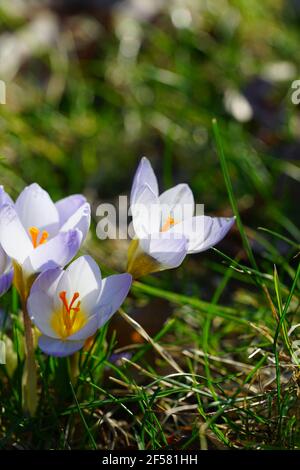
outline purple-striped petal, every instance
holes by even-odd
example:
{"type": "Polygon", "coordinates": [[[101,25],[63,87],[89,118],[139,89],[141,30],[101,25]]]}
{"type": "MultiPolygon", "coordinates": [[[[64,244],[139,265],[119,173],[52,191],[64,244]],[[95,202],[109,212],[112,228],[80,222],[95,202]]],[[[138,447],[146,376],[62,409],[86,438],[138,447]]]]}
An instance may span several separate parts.
{"type": "Polygon", "coordinates": [[[150,187],[153,193],[158,197],[158,182],[150,162],[146,157],[143,157],[140,162],[135,174],[132,187],[130,201],[131,205],[136,202],[136,198],[139,192],[140,192],[140,188],[146,184],[150,187]]]}
{"type": "Polygon", "coordinates": [[[59,216],[60,223],[60,227],[62,227],[73,214],[85,203],[86,203],[86,199],[83,195],[79,194],[75,194],[67,197],[58,201],[55,205],[57,209],[59,216]]]}
{"type": "Polygon", "coordinates": [[[116,275],[110,276],[103,280],[101,293],[98,301],[98,305],[95,309],[98,314],[98,328],[104,325],[109,319],[120,307],[124,301],[128,293],[132,283],[132,276],[127,273],[116,275]]]}
{"type": "Polygon", "coordinates": [[[188,245],[188,240],[183,235],[179,236],[170,235],[169,231],[156,234],[151,237],[147,239],[139,239],[140,246],[142,250],[153,258],[161,265],[161,269],[166,269],[175,268],[179,266],[183,261],[187,253],[188,245]]]}
{"type": "Polygon", "coordinates": [[[48,242],[35,248],[26,259],[24,263],[23,268],[27,273],[40,272],[57,267],[63,267],[68,264],[78,251],[82,240],[82,233],[77,229],[60,233],[48,242]]]}
{"type": "Polygon", "coordinates": [[[226,235],[235,222],[235,218],[223,218],[204,216],[197,216],[175,225],[170,229],[170,233],[177,233],[184,234],[188,240],[188,253],[198,253],[209,249],[221,241],[226,235]]]}
{"type": "Polygon", "coordinates": [[[82,234],[82,242],[84,241],[88,232],[90,226],[91,218],[91,209],[89,203],[85,203],[81,205],[77,211],[70,216],[60,229],[61,232],[65,232],[72,229],[78,229],[82,234]]]}
{"type": "Polygon", "coordinates": [[[6,293],[11,286],[13,279],[13,269],[12,269],[6,273],[0,275],[0,296],[1,296],[6,293]]]}

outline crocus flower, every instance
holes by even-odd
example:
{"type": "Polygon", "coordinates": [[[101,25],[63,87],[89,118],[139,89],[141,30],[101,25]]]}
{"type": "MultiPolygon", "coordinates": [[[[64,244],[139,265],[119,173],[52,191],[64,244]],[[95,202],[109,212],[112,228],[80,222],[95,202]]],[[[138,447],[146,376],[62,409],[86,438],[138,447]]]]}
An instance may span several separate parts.
{"type": "Polygon", "coordinates": [[[22,190],[14,205],[11,201],[6,201],[0,208],[0,242],[7,255],[11,257],[17,266],[21,267],[23,275],[29,275],[54,266],[65,266],[76,254],[89,229],[90,221],[90,206],[82,195],[73,195],[54,203],[47,192],[41,188],[38,184],[34,183],[22,190]]]}
{"type": "Polygon", "coordinates": [[[34,282],[31,289],[27,304],[29,314],[33,322],[42,334],[39,339],[39,347],[47,354],[55,356],[67,356],[77,351],[83,347],[86,340],[94,334],[113,315],[123,302],[128,293],[132,280],[131,274],[112,275],[102,281],[99,267],[90,256],[82,256],[70,264],[66,270],[59,268],[47,270],[40,274],[34,282]]]}
{"type": "Polygon", "coordinates": [[[202,215],[194,216],[195,204],[193,194],[188,184],[179,184],[159,195],[158,182],[148,158],[143,157],[139,165],[134,178],[131,194],[131,212],[135,237],[129,249],[128,260],[128,270],[135,278],[151,272],[177,267],[181,264],[187,254],[205,251],[215,245],[224,238],[234,222],[234,218],[217,218],[202,215]]]}

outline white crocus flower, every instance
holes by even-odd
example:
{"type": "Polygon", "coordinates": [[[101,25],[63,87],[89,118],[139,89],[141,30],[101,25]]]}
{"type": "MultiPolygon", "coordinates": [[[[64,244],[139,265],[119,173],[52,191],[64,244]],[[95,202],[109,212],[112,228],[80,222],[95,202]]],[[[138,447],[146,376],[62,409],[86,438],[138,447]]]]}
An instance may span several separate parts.
{"type": "Polygon", "coordinates": [[[26,306],[30,288],[37,274],[42,271],[59,266],[64,267],[75,256],[86,236],[90,223],[90,206],[82,195],[74,195],[66,198],[54,204],[48,193],[41,188],[38,184],[34,183],[24,189],[20,194],[15,203],[8,197],[3,198],[3,191],[0,192],[3,203],[0,208],[0,243],[7,256],[11,258],[14,268],[14,276],[13,281],[20,295],[23,313],[26,348],[26,356],[23,377],[23,391],[24,409],[34,416],[37,405],[37,381],[36,366],[34,354],[34,340],[31,325],[26,306]]]}
{"type": "Polygon", "coordinates": [[[195,215],[195,204],[193,194],[188,184],[179,184],[159,195],[158,182],[148,158],[143,157],[139,165],[134,178],[131,194],[131,211],[136,239],[133,240],[129,250],[128,271],[135,277],[159,270],[174,268],[180,265],[187,254],[197,253],[207,250],[223,239],[234,223],[234,218],[223,218],[195,215]]]}
{"type": "Polygon", "coordinates": [[[33,284],[30,293],[27,304],[29,314],[33,322],[42,334],[39,339],[39,346],[47,354],[60,357],[70,355],[83,347],[87,339],[94,335],[97,330],[105,324],[121,305],[126,297],[131,286],[132,278],[130,274],[111,275],[102,281],[99,267],[90,256],[82,256],[70,264],[66,270],[59,268],[48,270],[40,274],[33,284]]]}
{"type": "Polygon", "coordinates": [[[21,271],[23,277],[27,278],[31,275],[56,266],[65,266],[76,254],[88,231],[90,224],[90,206],[82,195],[73,195],[54,203],[47,192],[41,188],[38,184],[34,183],[24,189],[20,194],[15,203],[7,202],[0,207],[0,242],[7,255],[14,261],[15,267],[21,271]]]}

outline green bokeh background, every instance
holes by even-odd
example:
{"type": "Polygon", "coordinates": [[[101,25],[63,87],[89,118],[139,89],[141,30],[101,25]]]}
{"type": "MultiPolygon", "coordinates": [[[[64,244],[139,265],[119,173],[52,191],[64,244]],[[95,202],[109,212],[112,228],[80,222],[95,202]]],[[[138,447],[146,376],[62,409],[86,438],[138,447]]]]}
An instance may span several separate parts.
{"type": "MultiPolygon", "coordinates": [[[[143,17],[133,10],[102,10],[96,14],[84,8],[76,17],[64,14],[53,17],[58,31],[54,43],[33,47],[26,60],[21,60],[16,72],[7,79],[7,104],[0,107],[0,131],[1,181],[13,196],[25,185],[35,180],[48,190],[55,199],[74,192],[85,192],[96,200],[109,199],[128,192],[135,168],[140,157],[147,154],[158,173],[162,188],[180,182],[189,182],[199,203],[205,203],[207,212],[228,213],[228,200],[212,138],[211,119],[217,117],[222,131],[234,187],[241,206],[256,225],[271,225],[274,229],[282,222],[277,212],[289,216],[296,225],[295,200],[292,191],[299,181],[299,151],[288,150],[299,143],[299,109],[291,103],[291,85],[299,70],[299,22],[293,2],[252,0],[250,4],[242,0],[166,2],[151,16],[143,17]],[[224,105],[225,98],[233,92],[250,94],[254,115],[248,122],[240,122],[224,105]],[[255,80],[267,81],[268,85],[260,97],[255,80]]],[[[2,6],[1,19],[1,32],[19,38],[30,23],[48,11],[36,7],[30,12],[11,11],[2,6]]]]}

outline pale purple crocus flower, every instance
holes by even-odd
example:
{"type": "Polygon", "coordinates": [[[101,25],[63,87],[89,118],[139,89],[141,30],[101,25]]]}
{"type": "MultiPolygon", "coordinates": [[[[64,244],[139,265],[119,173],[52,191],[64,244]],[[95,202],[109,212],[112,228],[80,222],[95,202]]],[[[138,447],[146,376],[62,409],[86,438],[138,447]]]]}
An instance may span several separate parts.
{"type": "Polygon", "coordinates": [[[26,187],[20,194],[14,204],[11,200],[6,201],[0,208],[0,242],[7,255],[21,268],[23,276],[27,277],[35,273],[58,266],[65,266],[76,254],[87,234],[90,224],[90,207],[83,195],[73,195],[54,203],[47,192],[41,188],[38,184],[34,183],[26,187]]]}
{"type": "Polygon", "coordinates": [[[48,270],[41,273],[33,283],[27,303],[27,308],[32,321],[42,334],[39,339],[39,346],[45,354],[61,357],[70,355],[82,348],[86,340],[95,334],[98,329],[103,326],[122,304],[128,293],[132,282],[132,276],[126,273],[110,276],[102,280],[99,267],[90,256],[81,256],[70,264],[66,270],[59,268],[48,270]]]}
{"type": "Polygon", "coordinates": [[[137,169],[134,179],[131,194],[131,212],[134,230],[136,238],[129,250],[129,257],[128,270],[135,277],[159,270],[174,268],[179,266],[187,254],[198,253],[211,248],[223,239],[234,223],[235,218],[213,217],[202,215],[195,215],[195,204],[193,194],[188,184],[179,184],[159,195],[158,182],[148,158],[143,157],[137,169]],[[144,255],[148,255],[148,260],[144,255]]]}

